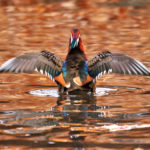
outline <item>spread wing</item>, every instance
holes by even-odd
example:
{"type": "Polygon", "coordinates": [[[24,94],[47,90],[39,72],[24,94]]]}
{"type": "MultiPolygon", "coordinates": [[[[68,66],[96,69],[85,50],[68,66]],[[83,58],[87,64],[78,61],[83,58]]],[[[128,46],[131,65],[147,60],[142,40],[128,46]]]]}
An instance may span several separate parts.
{"type": "Polygon", "coordinates": [[[95,78],[97,78],[106,73],[112,72],[113,73],[123,74],[134,75],[142,75],[149,76],[150,74],[150,70],[144,65],[140,62],[124,54],[118,53],[111,53],[108,51],[100,53],[90,60],[88,62],[88,72],[90,76],[94,79],[95,78]]]}
{"type": "MultiPolygon", "coordinates": [[[[22,73],[20,72],[26,73],[30,73],[35,72],[33,71],[40,72],[48,76],[52,79],[58,80],[61,78],[58,76],[62,76],[61,74],[61,70],[63,62],[61,59],[61,58],[50,52],[44,51],[40,51],[42,52],[36,52],[26,53],[17,57],[11,59],[5,62],[0,68],[0,73],[5,72],[9,72],[22,73]]],[[[64,84],[66,83],[61,83],[64,84]]]]}

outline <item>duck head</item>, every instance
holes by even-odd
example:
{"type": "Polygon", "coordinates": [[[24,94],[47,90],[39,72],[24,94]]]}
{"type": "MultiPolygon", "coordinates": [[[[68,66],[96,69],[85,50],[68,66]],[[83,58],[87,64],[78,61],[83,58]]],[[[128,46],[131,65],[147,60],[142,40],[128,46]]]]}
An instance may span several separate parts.
{"type": "Polygon", "coordinates": [[[70,44],[69,45],[70,50],[74,49],[75,48],[80,46],[80,31],[78,29],[75,29],[71,30],[70,44]]]}

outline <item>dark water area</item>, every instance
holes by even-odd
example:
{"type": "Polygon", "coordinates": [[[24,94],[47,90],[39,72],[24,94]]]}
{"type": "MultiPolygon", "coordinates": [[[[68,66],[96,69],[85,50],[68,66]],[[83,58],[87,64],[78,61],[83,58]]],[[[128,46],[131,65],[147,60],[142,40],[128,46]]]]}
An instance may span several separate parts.
{"type": "MultiPolygon", "coordinates": [[[[139,150],[150,149],[150,77],[144,76],[124,76],[112,74],[102,76],[97,82],[97,88],[94,94],[84,92],[67,95],[58,95],[56,84],[52,82],[49,78],[39,73],[29,74],[8,74],[0,74],[0,149],[11,149],[15,150],[30,149],[61,149],[86,150],[90,149],[94,150],[109,149],[114,150],[118,149],[125,150],[139,150]]],[[[45,1],[35,0],[20,1],[16,0],[6,1],[0,0],[0,65],[10,58],[15,57],[26,52],[47,50],[58,55],[64,60],[68,50],[68,45],[71,28],[79,28],[81,32],[81,36],[85,46],[88,60],[103,50],[109,50],[112,52],[122,52],[140,61],[150,69],[150,4],[149,0],[110,0],[91,0],[87,1],[83,0],[59,1],[49,0],[45,1]]]]}

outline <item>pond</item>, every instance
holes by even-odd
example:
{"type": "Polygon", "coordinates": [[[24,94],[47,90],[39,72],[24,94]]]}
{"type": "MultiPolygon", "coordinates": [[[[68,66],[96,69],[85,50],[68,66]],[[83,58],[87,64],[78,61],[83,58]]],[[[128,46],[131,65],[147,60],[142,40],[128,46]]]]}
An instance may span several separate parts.
{"type": "MultiPolygon", "coordinates": [[[[96,94],[81,92],[80,94],[64,95],[58,95],[56,84],[47,77],[39,73],[27,74],[20,74],[2,73],[0,77],[0,149],[63,149],[68,150],[72,149],[76,150],[117,149],[128,149],[141,150],[150,148],[150,77],[144,76],[125,76],[113,74],[103,75],[97,82],[96,94]]],[[[1,5],[0,10],[0,65],[10,58],[15,57],[26,52],[47,50],[58,55],[64,60],[67,54],[70,34],[70,30],[74,28],[79,28],[81,32],[81,36],[85,46],[87,58],[90,59],[98,53],[104,50],[108,50],[112,52],[119,52],[124,53],[140,61],[150,69],[150,35],[150,4],[148,0],[143,1],[105,0],[100,1],[98,0],[75,0],[65,1],[52,0],[35,3],[15,3],[1,5]]]]}

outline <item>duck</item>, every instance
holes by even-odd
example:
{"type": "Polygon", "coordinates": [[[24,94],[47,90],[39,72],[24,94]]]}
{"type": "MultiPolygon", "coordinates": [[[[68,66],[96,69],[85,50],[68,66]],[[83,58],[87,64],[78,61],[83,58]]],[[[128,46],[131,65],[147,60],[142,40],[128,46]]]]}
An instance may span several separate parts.
{"type": "Polygon", "coordinates": [[[84,46],[81,38],[79,29],[71,29],[71,35],[69,41],[69,46],[67,55],[64,61],[58,56],[53,53],[46,50],[43,50],[39,52],[31,52],[25,53],[21,55],[10,59],[0,66],[0,73],[28,73],[39,72],[46,75],[52,79],[58,86],[58,93],[66,93],[70,91],[77,90],[81,90],[86,91],[95,92],[97,79],[103,75],[109,73],[113,73],[127,75],[137,75],[150,76],[150,70],[143,64],[141,62],[122,53],[116,53],[118,52],[113,53],[109,51],[102,51],[92,58],[88,60],[86,55],[84,46]]]}

